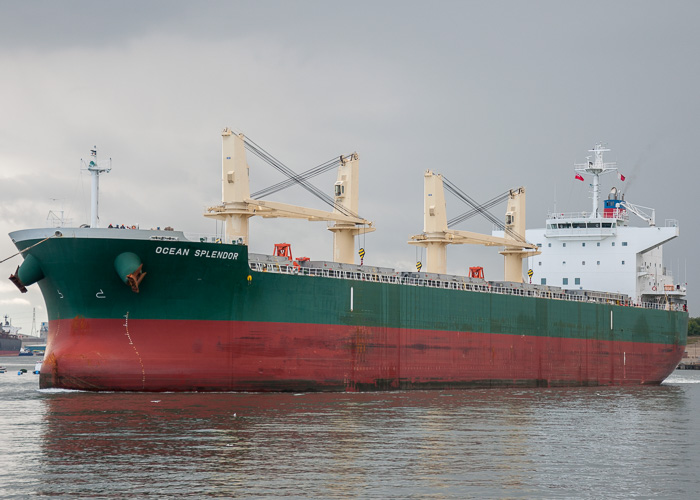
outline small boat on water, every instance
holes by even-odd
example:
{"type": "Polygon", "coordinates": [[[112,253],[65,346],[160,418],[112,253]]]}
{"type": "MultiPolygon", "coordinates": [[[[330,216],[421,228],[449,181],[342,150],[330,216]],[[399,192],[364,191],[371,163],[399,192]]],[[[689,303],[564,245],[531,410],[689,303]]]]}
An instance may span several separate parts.
{"type": "Polygon", "coordinates": [[[11,322],[7,314],[4,317],[4,322],[0,320],[0,356],[7,356],[16,355],[21,347],[21,341],[17,335],[17,334],[21,327],[14,327],[11,322]]]}
{"type": "Polygon", "coordinates": [[[30,345],[25,345],[24,347],[36,355],[43,355],[45,351],[46,347],[46,344],[34,344],[30,345]]]}

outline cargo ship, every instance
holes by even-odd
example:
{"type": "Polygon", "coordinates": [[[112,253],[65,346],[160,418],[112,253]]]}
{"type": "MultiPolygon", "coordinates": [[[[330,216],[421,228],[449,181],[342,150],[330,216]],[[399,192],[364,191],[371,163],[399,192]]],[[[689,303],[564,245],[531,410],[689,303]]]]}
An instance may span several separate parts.
{"type": "Polygon", "coordinates": [[[22,343],[17,334],[20,328],[12,325],[8,315],[4,315],[4,322],[0,320],[0,356],[11,356],[18,355],[22,346],[22,343]]]}
{"type": "MultiPolygon", "coordinates": [[[[25,260],[10,278],[21,291],[36,283],[44,296],[49,318],[48,342],[40,373],[40,387],[110,391],[368,391],[496,387],[633,385],[662,383],[680,361],[686,342],[688,316],[683,287],[659,294],[630,292],[626,289],[585,289],[589,275],[555,284],[561,270],[553,263],[561,258],[547,244],[585,242],[588,250],[625,238],[616,248],[634,251],[637,260],[626,269],[636,279],[643,262],[661,259],[660,239],[639,244],[630,235],[620,234],[629,206],[620,199],[614,212],[549,218],[544,232],[525,236],[525,188],[509,189],[503,232],[486,235],[448,229],[443,187],[459,193],[445,178],[429,170],[424,173],[424,230],[408,241],[427,250],[427,264],[408,271],[373,266],[355,262],[356,236],[375,230],[372,223],[358,215],[358,154],[342,156],[327,165],[339,166],[330,212],[262,200],[250,194],[246,149],[288,173],[289,183],[304,183],[312,171],[297,175],[246,137],[226,129],[222,134],[222,204],[208,209],[204,215],[224,221],[225,233],[211,237],[189,237],[182,231],[98,227],[98,175],[109,170],[93,157],[88,167],[94,179],[91,226],[19,230],[9,235],[25,260]],[[299,218],[330,221],[333,234],[333,261],[293,258],[290,244],[277,244],[272,256],[248,252],[248,221],[251,216],[299,218]],[[462,242],[500,247],[505,261],[504,281],[486,281],[482,268],[472,268],[466,277],[446,274],[446,246],[462,242]],[[544,263],[527,272],[543,278],[535,285],[523,276],[523,261],[544,263]]],[[[595,187],[608,166],[591,161],[580,173],[593,175],[595,187]]],[[[657,234],[658,227],[640,228],[657,234]]],[[[679,231],[676,224],[663,234],[679,231]]]]}

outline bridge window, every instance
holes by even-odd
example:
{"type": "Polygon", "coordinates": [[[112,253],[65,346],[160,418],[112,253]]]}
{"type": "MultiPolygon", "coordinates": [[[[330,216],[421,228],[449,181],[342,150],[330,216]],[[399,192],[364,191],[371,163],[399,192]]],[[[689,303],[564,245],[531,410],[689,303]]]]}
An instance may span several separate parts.
{"type": "Polygon", "coordinates": [[[563,285],[568,285],[568,278],[563,278],[563,285]]]}
{"type": "Polygon", "coordinates": [[[541,285],[546,285],[546,278],[541,278],[541,285]]]}
{"type": "Polygon", "coordinates": [[[623,246],[627,246],[628,244],[628,242],[624,242],[623,240],[622,245],[623,246]]]}
{"type": "Polygon", "coordinates": [[[580,285],[580,278],[575,278],[575,285],[580,285]]]}

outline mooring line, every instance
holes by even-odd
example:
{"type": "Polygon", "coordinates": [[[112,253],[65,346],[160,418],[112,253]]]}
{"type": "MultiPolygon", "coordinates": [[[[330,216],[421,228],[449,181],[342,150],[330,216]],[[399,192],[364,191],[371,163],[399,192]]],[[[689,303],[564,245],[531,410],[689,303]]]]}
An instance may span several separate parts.
{"type": "Polygon", "coordinates": [[[3,263],[8,260],[29,250],[35,247],[51,238],[52,238],[58,235],[54,234],[34,244],[0,261],[0,263],[3,263]]]}

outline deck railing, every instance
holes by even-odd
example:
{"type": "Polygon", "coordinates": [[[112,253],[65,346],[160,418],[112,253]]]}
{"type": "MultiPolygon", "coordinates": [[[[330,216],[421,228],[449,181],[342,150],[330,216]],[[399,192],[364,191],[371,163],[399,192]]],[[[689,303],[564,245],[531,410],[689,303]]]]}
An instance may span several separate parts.
{"type": "Polygon", "coordinates": [[[664,310],[683,310],[679,304],[665,304],[644,302],[635,304],[627,300],[622,295],[603,292],[589,291],[585,293],[570,293],[533,288],[521,288],[495,285],[489,282],[477,283],[470,281],[446,280],[410,277],[398,274],[374,273],[358,271],[306,267],[277,263],[269,263],[250,261],[249,266],[252,271],[261,272],[267,272],[305,276],[312,276],[393,284],[487,293],[493,293],[507,295],[514,295],[580,302],[598,303],[664,310]]]}

